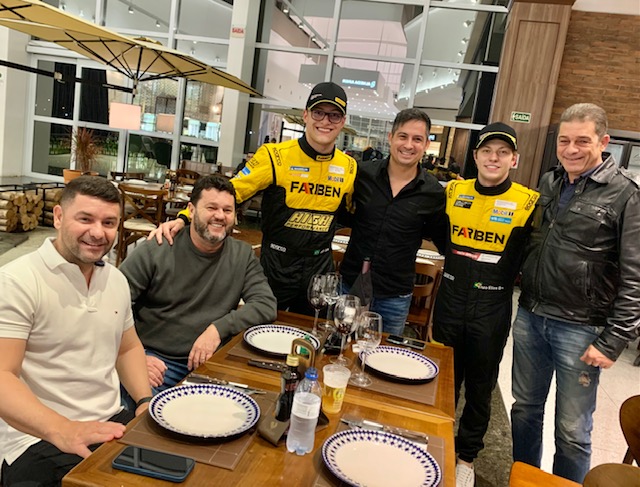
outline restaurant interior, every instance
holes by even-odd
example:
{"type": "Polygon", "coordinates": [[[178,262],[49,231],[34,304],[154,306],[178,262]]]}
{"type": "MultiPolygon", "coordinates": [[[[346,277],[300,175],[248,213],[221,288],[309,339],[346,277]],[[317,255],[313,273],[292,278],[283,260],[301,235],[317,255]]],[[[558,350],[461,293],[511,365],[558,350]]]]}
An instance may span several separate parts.
{"type": "MultiPolygon", "coordinates": [[[[227,87],[187,75],[153,76],[147,81],[64,47],[0,25],[0,192],[36,188],[43,200],[37,227],[25,233],[27,241],[0,255],[0,266],[38,248],[44,239],[55,235],[46,194],[55,195],[67,181],[65,172],[83,167],[78,135],[87,132],[96,150],[88,170],[115,181],[130,208],[124,220],[145,219],[145,225],[124,226],[107,260],[118,266],[138,239],[185,207],[194,184],[202,175],[219,174],[229,178],[265,141],[299,139],[305,128],[300,116],[311,87],[328,79],[344,86],[348,99],[347,121],[336,145],[360,161],[367,147],[389,154],[388,134],[397,111],[410,107],[425,109],[433,123],[427,155],[460,164],[464,178],[476,176],[472,153],[481,127],[498,119],[514,125],[523,144],[512,180],[535,188],[542,174],[556,165],[555,136],[560,112],[585,94],[608,111],[612,138],[609,151],[622,166],[640,175],[640,101],[637,96],[640,9],[636,0],[615,0],[605,6],[592,0],[44,0],[49,5],[120,34],[173,49],[217,71],[234,75],[227,87]],[[602,81],[598,66],[575,66],[570,59],[575,52],[597,52],[603,44],[586,44],[584,33],[597,25],[608,32],[630,23],[636,30],[605,40],[629,69],[632,61],[621,53],[635,52],[636,73],[624,74],[624,66],[602,81]],[[149,212],[149,203],[162,200],[155,213],[149,212]]],[[[452,349],[432,344],[417,352],[407,349],[406,358],[428,375],[398,377],[373,363],[370,387],[348,385],[340,414],[328,414],[328,423],[317,428],[312,455],[288,454],[283,442],[270,443],[259,417],[272,417],[280,386],[281,368],[255,368],[246,361],[285,361],[287,350],[272,350],[254,335],[238,335],[196,372],[254,390],[242,429],[202,436],[148,416],[132,425],[125,442],[110,441],[68,475],[62,485],[161,485],[165,482],[113,469],[111,463],[127,444],[148,447],[196,459],[195,467],[185,480],[185,485],[347,485],[365,471],[364,486],[382,476],[390,486],[415,475],[424,486],[455,486],[454,436],[462,405],[454,406],[452,349]],[[343,459],[338,433],[362,430],[347,423],[364,419],[378,425],[381,434],[394,428],[403,439],[417,432],[428,436],[427,445],[407,441],[411,453],[397,461],[408,470],[373,467],[389,460],[378,452],[343,459]]],[[[486,447],[476,462],[476,486],[578,486],[550,474],[553,462],[553,424],[545,424],[542,469],[512,463],[510,432],[512,338],[508,340],[501,366],[486,447]]],[[[592,466],[622,462],[628,447],[618,413],[626,398],[640,394],[640,367],[636,367],[638,342],[626,349],[614,367],[602,374],[594,420],[592,466]]],[[[414,287],[414,307],[405,336],[424,340],[444,261],[427,241],[416,258],[416,272],[425,278],[414,287]]],[[[249,243],[260,253],[260,196],[245,203],[234,236],[249,243]]],[[[313,326],[314,318],[279,312],[277,323],[307,330],[313,326]]],[[[335,237],[333,251],[338,268],[349,232],[335,237]]],[[[316,365],[320,370],[331,359],[317,349],[316,365]]],[[[358,363],[350,343],[344,353],[358,363]]],[[[546,416],[553,417],[553,401],[547,402],[546,416]]],[[[395,445],[385,456],[403,449],[395,445]]]]}

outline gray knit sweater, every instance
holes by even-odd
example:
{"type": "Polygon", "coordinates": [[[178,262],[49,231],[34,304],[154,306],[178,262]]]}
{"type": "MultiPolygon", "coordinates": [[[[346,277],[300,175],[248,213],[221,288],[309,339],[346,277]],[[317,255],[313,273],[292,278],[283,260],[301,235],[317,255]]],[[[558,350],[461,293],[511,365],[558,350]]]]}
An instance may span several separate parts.
{"type": "Polygon", "coordinates": [[[277,317],[276,300],[264,275],[263,270],[250,245],[230,237],[226,239],[221,250],[214,254],[204,254],[193,246],[188,227],[176,235],[172,246],[165,242],[160,246],[154,240],[142,243],[125,259],[120,268],[129,281],[136,328],[144,347],[153,349],[171,358],[186,359],[195,340],[211,323],[215,325],[223,341],[253,325],[271,322],[277,317]],[[236,309],[241,298],[246,302],[241,308],[236,309]]]}

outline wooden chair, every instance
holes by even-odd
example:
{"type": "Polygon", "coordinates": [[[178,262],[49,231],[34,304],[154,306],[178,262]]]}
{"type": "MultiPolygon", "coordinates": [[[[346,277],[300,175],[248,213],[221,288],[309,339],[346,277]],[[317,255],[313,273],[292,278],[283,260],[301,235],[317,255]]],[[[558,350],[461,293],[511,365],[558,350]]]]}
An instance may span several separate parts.
{"type": "Polygon", "coordinates": [[[141,238],[145,237],[163,221],[164,215],[164,208],[163,199],[166,193],[163,189],[156,190],[141,188],[140,186],[122,183],[117,186],[122,196],[118,240],[116,248],[116,267],[126,258],[128,246],[141,238]]]}
{"type": "Polygon", "coordinates": [[[336,229],[335,235],[348,236],[352,235],[351,234],[351,230],[353,230],[349,227],[343,227],[337,230],[336,229]]]}
{"type": "Polygon", "coordinates": [[[412,301],[407,321],[410,325],[414,327],[422,340],[427,340],[428,328],[431,322],[436,295],[441,281],[442,271],[440,267],[433,264],[416,262],[415,266],[416,274],[416,279],[414,284],[412,301]]]}
{"type": "Polygon", "coordinates": [[[123,172],[111,171],[110,174],[112,180],[117,181],[123,181],[129,179],[137,179],[142,180],[145,176],[145,172],[123,172]]]}
{"type": "Polygon", "coordinates": [[[332,250],[332,256],[334,263],[335,271],[339,273],[341,264],[344,258],[345,253],[344,251],[336,250],[332,250]]]}
{"type": "Polygon", "coordinates": [[[509,482],[509,487],[581,487],[581,484],[572,481],[543,471],[536,467],[520,462],[515,462],[512,466],[509,482]]]}
{"type": "Polygon", "coordinates": [[[632,464],[634,460],[640,467],[640,395],[629,397],[622,405],[619,413],[621,428],[628,446],[627,452],[623,460],[624,464],[632,464]]]}
{"type": "Polygon", "coordinates": [[[176,169],[176,176],[179,184],[184,185],[193,185],[201,176],[201,174],[195,171],[186,169],[176,169]]]}

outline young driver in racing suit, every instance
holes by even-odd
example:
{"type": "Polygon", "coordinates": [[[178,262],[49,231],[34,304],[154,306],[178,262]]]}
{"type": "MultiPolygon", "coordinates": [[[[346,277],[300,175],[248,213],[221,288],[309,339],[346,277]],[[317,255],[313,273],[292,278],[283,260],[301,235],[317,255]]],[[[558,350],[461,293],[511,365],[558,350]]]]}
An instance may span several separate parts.
{"type": "Polygon", "coordinates": [[[473,461],[483,447],[483,438],[489,422],[491,394],[496,384],[499,365],[511,324],[513,285],[521,263],[525,241],[530,231],[532,213],[539,193],[510,181],[509,170],[515,166],[517,158],[517,143],[515,129],[503,123],[492,123],[481,130],[474,154],[478,172],[478,179],[450,181],[446,189],[446,211],[449,218],[449,237],[443,277],[435,305],[433,335],[436,340],[454,348],[455,394],[457,403],[462,383],[465,383],[465,405],[456,439],[456,450],[458,457],[456,476],[458,487],[474,487],[473,461]]]}

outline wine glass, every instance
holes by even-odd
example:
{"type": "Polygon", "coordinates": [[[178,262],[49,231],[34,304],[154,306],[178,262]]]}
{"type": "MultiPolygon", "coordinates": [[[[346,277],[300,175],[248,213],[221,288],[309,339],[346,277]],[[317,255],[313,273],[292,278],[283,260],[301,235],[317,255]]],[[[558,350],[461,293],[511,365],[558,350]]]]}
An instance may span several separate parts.
{"type": "Polygon", "coordinates": [[[342,278],[340,274],[333,272],[324,275],[323,298],[328,307],[327,314],[327,321],[324,323],[319,325],[319,330],[331,330],[333,327],[333,315],[332,317],[333,308],[341,292],[342,284],[342,278]]]}
{"type": "Polygon", "coordinates": [[[350,383],[362,387],[369,387],[373,382],[365,372],[366,356],[380,344],[382,336],[383,322],[381,315],[377,313],[366,311],[360,315],[356,329],[356,339],[360,349],[361,367],[361,371],[351,376],[350,383]]]}
{"type": "Polygon", "coordinates": [[[318,324],[319,310],[327,304],[324,298],[324,294],[325,276],[322,274],[316,274],[312,276],[308,286],[307,293],[308,302],[315,312],[314,323],[312,333],[315,337],[319,335],[318,324]]]}
{"type": "Polygon", "coordinates": [[[348,367],[351,363],[351,360],[345,357],[343,353],[345,345],[346,336],[350,333],[358,322],[358,316],[360,309],[360,298],[350,295],[342,295],[336,301],[334,313],[334,319],[336,328],[341,335],[341,347],[339,356],[331,362],[348,367]]]}

